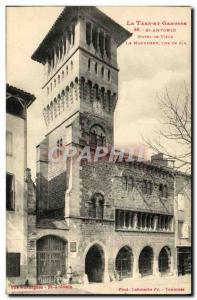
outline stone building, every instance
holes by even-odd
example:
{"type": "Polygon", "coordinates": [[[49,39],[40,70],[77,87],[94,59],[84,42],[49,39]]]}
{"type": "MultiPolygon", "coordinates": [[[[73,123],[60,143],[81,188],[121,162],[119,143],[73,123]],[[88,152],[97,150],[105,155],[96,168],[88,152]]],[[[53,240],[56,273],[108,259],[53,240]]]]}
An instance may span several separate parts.
{"type": "Polygon", "coordinates": [[[125,158],[115,163],[100,159],[96,162],[90,162],[84,159],[80,161],[74,156],[63,159],[62,152],[68,146],[74,146],[81,150],[90,145],[91,153],[95,153],[97,146],[113,147],[114,125],[114,113],[118,97],[118,81],[117,48],[133,35],[95,7],[66,7],[56,21],[32,56],[33,60],[43,64],[44,73],[43,96],[41,100],[43,105],[43,115],[46,125],[46,136],[37,147],[37,197],[31,197],[28,210],[29,280],[33,283],[52,283],[56,281],[56,275],[61,273],[64,277],[70,265],[73,270],[73,282],[108,282],[117,278],[138,277],[149,275],[160,276],[164,274],[173,274],[176,264],[176,256],[174,226],[174,175],[171,169],[165,166],[160,166],[153,162],[129,161],[125,158]]]}
{"type": "Polygon", "coordinates": [[[176,242],[175,240],[177,251],[177,267],[178,275],[183,275],[191,273],[192,267],[191,241],[191,218],[192,214],[191,207],[191,178],[187,175],[179,172],[176,177],[175,201],[175,230],[176,242]]]}
{"type": "Polygon", "coordinates": [[[27,189],[25,181],[25,172],[27,165],[27,118],[26,120],[27,113],[27,109],[35,99],[34,96],[22,90],[7,84],[6,89],[6,266],[6,276],[9,281],[15,283],[24,283],[27,277],[27,193],[26,195],[27,189]]]}

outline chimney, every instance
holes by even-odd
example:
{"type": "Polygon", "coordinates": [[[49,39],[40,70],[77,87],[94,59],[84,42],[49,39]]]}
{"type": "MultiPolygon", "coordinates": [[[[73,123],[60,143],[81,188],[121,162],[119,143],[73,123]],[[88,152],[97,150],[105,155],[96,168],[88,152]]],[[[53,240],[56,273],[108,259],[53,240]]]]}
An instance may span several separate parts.
{"type": "Polygon", "coordinates": [[[174,160],[171,160],[164,158],[164,154],[162,153],[157,153],[159,154],[152,155],[151,158],[151,163],[155,164],[156,165],[164,166],[165,167],[174,168],[174,160]]]}

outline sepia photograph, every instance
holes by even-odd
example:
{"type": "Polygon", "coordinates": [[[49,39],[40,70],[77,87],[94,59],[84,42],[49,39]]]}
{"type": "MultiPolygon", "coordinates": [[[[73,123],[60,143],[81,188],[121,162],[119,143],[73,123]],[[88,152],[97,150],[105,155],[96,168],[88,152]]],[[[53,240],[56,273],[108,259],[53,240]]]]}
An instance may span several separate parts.
{"type": "Polygon", "coordinates": [[[192,88],[192,8],[188,6],[52,6],[44,6],[6,6],[6,13],[6,215],[6,293],[10,295],[62,295],[192,295],[192,88]]]}

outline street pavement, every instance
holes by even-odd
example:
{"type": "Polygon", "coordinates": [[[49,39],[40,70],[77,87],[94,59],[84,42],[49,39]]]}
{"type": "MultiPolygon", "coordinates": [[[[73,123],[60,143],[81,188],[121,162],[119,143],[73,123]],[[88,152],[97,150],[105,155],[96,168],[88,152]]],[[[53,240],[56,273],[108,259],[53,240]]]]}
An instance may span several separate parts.
{"type": "Polygon", "coordinates": [[[186,275],[184,276],[169,276],[159,277],[149,276],[142,278],[137,279],[129,278],[125,279],[121,281],[115,281],[108,283],[99,283],[81,284],[77,284],[57,286],[44,286],[40,289],[36,288],[36,286],[32,289],[22,288],[18,290],[11,290],[16,294],[52,294],[77,295],[90,294],[94,295],[101,294],[109,295],[118,294],[122,295],[125,294],[144,294],[148,295],[157,294],[180,295],[191,294],[191,275],[186,275]]]}

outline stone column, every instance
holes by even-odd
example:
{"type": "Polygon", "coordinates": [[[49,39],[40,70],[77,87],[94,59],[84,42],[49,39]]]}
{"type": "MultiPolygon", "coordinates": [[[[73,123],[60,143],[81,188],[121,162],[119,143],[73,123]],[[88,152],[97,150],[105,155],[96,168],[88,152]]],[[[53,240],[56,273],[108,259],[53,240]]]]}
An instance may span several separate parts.
{"type": "Polygon", "coordinates": [[[141,230],[142,228],[142,219],[143,215],[144,214],[140,213],[139,217],[140,219],[140,220],[139,224],[140,222],[139,226],[141,230]]]}
{"type": "Polygon", "coordinates": [[[154,256],[153,261],[153,275],[156,277],[162,276],[161,275],[159,271],[158,261],[158,257],[154,256]]]}
{"type": "Polygon", "coordinates": [[[172,253],[171,252],[171,256],[169,258],[170,262],[169,263],[169,269],[170,267],[169,273],[170,271],[169,275],[174,275],[175,272],[174,267],[174,261],[172,253]]]}
{"type": "Polygon", "coordinates": [[[134,213],[134,217],[133,215],[134,221],[133,220],[134,225],[135,226],[133,226],[136,231],[137,227],[137,223],[138,219],[137,217],[137,213],[134,213]]]}
{"type": "Polygon", "coordinates": [[[131,212],[129,212],[129,228],[127,229],[131,230],[132,228],[132,227],[133,213],[131,212]]]}
{"type": "Polygon", "coordinates": [[[156,216],[158,215],[154,216],[154,230],[156,231],[157,230],[158,222],[158,216],[156,216]]]}
{"type": "Polygon", "coordinates": [[[140,278],[141,276],[141,274],[139,272],[139,268],[138,257],[136,256],[134,256],[133,265],[133,276],[131,277],[136,278],[140,278]]]}
{"type": "Polygon", "coordinates": [[[148,214],[145,214],[145,225],[144,230],[147,230],[149,228],[147,226],[147,222],[148,214]]]}
{"type": "Polygon", "coordinates": [[[123,229],[126,229],[126,211],[124,211],[124,216],[123,229]]]}

